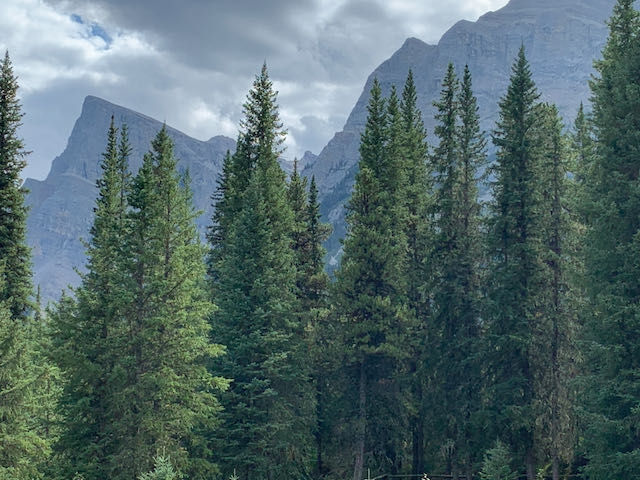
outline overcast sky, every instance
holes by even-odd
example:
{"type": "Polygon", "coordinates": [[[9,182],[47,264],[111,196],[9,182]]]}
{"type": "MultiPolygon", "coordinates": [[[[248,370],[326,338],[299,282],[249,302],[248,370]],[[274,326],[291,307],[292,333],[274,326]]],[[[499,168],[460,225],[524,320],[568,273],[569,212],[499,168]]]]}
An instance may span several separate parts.
{"type": "Polygon", "coordinates": [[[308,149],[317,154],[336,131],[340,130],[372,70],[396,51],[407,37],[413,36],[434,44],[459,19],[476,20],[481,14],[505,6],[505,0],[0,0],[0,49],[9,51],[19,83],[25,117],[21,135],[32,152],[24,175],[44,179],[54,157],[63,151],[85,95],[95,95],[153,117],[202,140],[221,134],[235,138],[244,98],[265,59],[279,95],[280,114],[289,132],[285,157],[301,156],[308,149]]]}

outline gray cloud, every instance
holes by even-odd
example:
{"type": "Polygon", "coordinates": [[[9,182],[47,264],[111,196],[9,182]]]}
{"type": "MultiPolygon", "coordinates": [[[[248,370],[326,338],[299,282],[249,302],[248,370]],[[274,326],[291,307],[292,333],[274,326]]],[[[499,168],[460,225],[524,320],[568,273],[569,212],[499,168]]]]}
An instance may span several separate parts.
{"type": "Polygon", "coordinates": [[[205,139],[220,133],[235,137],[244,97],[262,63],[265,59],[279,94],[282,117],[289,131],[287,157],[300,156],[308,149],[318,153],[335,131],[340,130],[361,91],[367,75],[396,50],[409,35],[433,43],[459,18],[475,20],[482,12],[502,7],[508,0],[456,0],[441,2],[434,0],[220,0],[138,0],[5,0],[0,8],[0,29],[3,33],[0,48],[8,48],[20,79],[25,116],[22,133],[32,154],[26,175],[42,178],[47,172],[52,158],[61,151],[86,94],[96,95],[162,120],[198,138],[205,139]]]}

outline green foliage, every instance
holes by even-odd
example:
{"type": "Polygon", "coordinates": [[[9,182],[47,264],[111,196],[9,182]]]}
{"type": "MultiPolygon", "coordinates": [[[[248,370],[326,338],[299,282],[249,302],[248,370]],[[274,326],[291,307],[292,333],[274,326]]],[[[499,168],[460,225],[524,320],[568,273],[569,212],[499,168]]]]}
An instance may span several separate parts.
{"type": "Polygon", "coordinates": [[[435,397],[433,411],[438,420],[434,428],[439,432],[441,440],[446,446],[448,468],[455,474],[463,469],[469,474],[480,454],[474,446],[477,439],[477,398],[480,393],[479,346],[480,324],[480,266],[483,262],[480,232],[480,206],[478,201],[476,184],[479,170],[485,162],[485,141],[480,130],[476,99],[473,95],[469,69],[465,69],[462,85],[457,80],[451,64],[445,77],[440,101],[436,102],[437,114],[436,136],[441,140],[434,153],[434,167],[438,181],[435,200],[437,231],[433,261],[435,276],[433,287],[434,303],[433,326],[430,332],[431,342],[439,347],[430,363],[435,397]]]}
{"type": "Polygon", "coordinates": [[[514,472],[511,467],[512,461],[511,455],[507,446],[499,440],[497,440],[494,447],[488,450],[485,455],[480,473],[481,480],[516,480],[518,477],[517,472],[514,472]]]}
{"type": "Polygon", "coordinates": [[[169,457],[163,455],[159,455],[154,458],[154,469],[150,472],[141,474],[138,476],[138,480],[178,480],[185,477],[180,476],[174,469],[169,457]]]}
{"type": "Polygon", "coordinates": [[[49,454],[49,437],[43,427],[41,415],[50,408],[50,400],[44,387],[49,373],[49,367],[40,352],[39,340],[42,334],[42,323],[33,313],[30,251],[26,243],[26,224],[27,208],[24,202],[25,191],[22,187],[21,170],[26,166],[24,143],[17,135],[23,115],[18,97],[18,85],[9,56],[8,51],[0,62],[0,478],[14,480],[39,477],[39,469],[46,464],[49,454]]]}
{"type": "Polygon", "coordinates": [[[209,342],[207,318],[212,308],[204,291],[204,250],[199,241],[187,178],[178,175],[171,142],[165,127],[158,133],[134,181],[130,184],[127,169],[128,144],[124,128],[118,146],[116,129],[112,122],[103,161],[103,174],[98,183],[99,191],[89,247],[88,271],[73,298],[64,297],[52,313],[55,338],[55,357],[68,378],[61,402],[64,430],[58,446],[62,456],[61,473],[79,472],[87,480],[100,478],[129,479],[149,470],[151,457],[159,449],[166,451],[191,478],[206,478],[216,471],[209,461],[208,445],[201,431],[213,428],[218,404],[212,392],[223,387],[225,382],[209,375],[205,363],[222,352],[220,347],[209,342]]]}
{"type": "Polygon", "coordinates": [[[23,142],[17,135],[23,115],[18,97],[18,85],[8,53],[6,52],[4,58],[0,63],[0,207],[2,211],[0,218],[0,256],[2,260],[5,279],[0,294],[0,301],[6,302],[13,318],[25,319],[31,308],[29,298],[33,293],[31,281],[31,265],[30,252],[26,244],[26,224],[27,208],[24,203],[25,190],[21,187],[22,183],[20,173],[26,165],[25,157],[28,153],[24,148],[23,142]]]}
{"type": "MultiPolygon", "coordinates": [[[[244,107],[245,116],[236,152],[230,160],[228,186],[221,199],[224,209],[219,211],[217,221],[225,229],[219,247],[224,251],[216,267],[217,273],[212,284],[214,298],[219,308],[211,318],[213,337],[227,346],[227,354],[212,364],[213,372],[234,380],[229,389],[221,398],[225,409],[220,427],[215,433],[217,444],[215,455],[226,477],[236,468],[241,479],[272,476],[284,478],[305,476],[309,467],[313,400],[304,340],[304,326],[300,318],[296,281],[302,279],[297,276],[294,253],[291,248],[295,220],[288,201],[285,175],[277,162],[284,133],[278,115],[276,96],[264,65],[262,72],[257,76],[244,107]]],[[[303,233],[299,222],[297,232],[303,233]]]]}
{"type": "Polygon", "coordinates": [[[538,94],[522,47],[513,66],[511,80],[506,94],[500,101],[500,114],[492,140],[497,148],[497,159],[492,171],[496,179],[492,186],[493,192],[488,221],[489,230],[487,243],[490,262],[488,269],[486,360],[488,369],[487,376],[491,407],[487,411],[489,422],[499,435],[507,441],[521,460],[527,462],[528,471],[532,473],[534,449],[533,374],[530,347],[534,328],[539,319],[538,300],[543,293],[546,281],[543,272],[541,192],[539,179],[541,147],[537,129],[539,122],[538,94]]]}
{"type": "Polygon", "coordinates": [[[356,412],[353,429],[356,433],[354,478],[360,478],[365,460],[365,452],[371,452],[365,462],[375,471],[397,472],[401,456],[399,441],[404,415],[399,408],[401,404],[399,374],[402,359],[406,357],[405,340],[406,329],[404,272],[406,244],[406,237],[401,227],[403,203],[399,201],[403,179],[402,158],[399,154],[400,139],[396,138],[401,119],[396,96],[392,93],[388,107],[382,98],[379,83],[374,80],[368,107],[369,113],[364,133],[361,138],[359,170],[347,213],[348,234],[344,242],[344,254],[340,268],[337,272],[334,299],[342,331],[340,335],[344,346],[344,360],[348,384],[359,386],[344,393],[351,403],[351,409],[356,412]]]}
{"type": "Polygon", "coordinates": [[[411,472],[418,473],[425,471],[424,449],[426,439],[425,428],[425,419],[429,417],[427,400],[432,397],[427,393],[428,385],[425,369],[428,364],[425,356],[430,351],[423,346],[429,329],[432,297],[431,292],[433,269],[430,261],[433,251],[432,193],[433,187],[431,166],[428,162],[428,147],[421,113],[417,107],[417,96],[412,73],[410,69],[404,86],[400,105],[401,125],[399,154],[402,161],[401,167],[404,173],[402,189],[399,193],[399,201],[404,205],[400,224],[406,237],[406,263],[404,269],[404,283],[406,287],[406,306],[407,324],[406,347],[409,353],[403,364],[403,394],[407,411],[406,415],[411,433],[411,447],[411,472]]]}
{"type": "Polygon", "coordinates": [[[583,404],[586,429],[584,445],[588,462],[584,473],[594,480],[632,478],[640,469],[640,445],[639,414],[640,384],[638,377],[640,370],[640,343],[636,340],[640,334],[640,312],[639,263],[634,260],[640,250],[640,192],[638,185],[640,166],[637,153],[640,143],[640,85],[638,73],[640,66],[640,17],[631,0],[618,0],[609,23],[610,33],[601,60],[595,63],[597,74],[591,84],[593,95],[593,115],[597,153],[588,172],[585,189],[587,232],[584,251],[588,294],[594,308],[586,321],[585,336],[588,369],[584,378],[583,404]]]}

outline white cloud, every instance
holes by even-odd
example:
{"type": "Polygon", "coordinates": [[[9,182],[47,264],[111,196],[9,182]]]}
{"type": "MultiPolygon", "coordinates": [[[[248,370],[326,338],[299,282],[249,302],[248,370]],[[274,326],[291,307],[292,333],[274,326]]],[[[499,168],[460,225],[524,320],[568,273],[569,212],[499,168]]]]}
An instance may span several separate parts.
{"type": "Polygon", "coordinates": [[[47,0],[3,0],[0,10],[0,48],[8,48],[19,80],[26,115],[22,134],[33,153],[25,175],[43,178],[53,157],[61,152],[85,95],[92,94],[163,120],[188,134],[204,140],[221,133],[235,138],[244,98],[264,59],[280,94],[281,115],[289,131],[287,156],[300,156],[309,148],[317,154],[336,130],[340,130],[359,95],[368,74],[395,51],[409,35],[434,43],[459,18],[474,20],[482,13],[501,7],[507,0],[458,0],[447,2],[432,0],[290,0],[218,0],[206,3],[200,0],[47,0]]]}

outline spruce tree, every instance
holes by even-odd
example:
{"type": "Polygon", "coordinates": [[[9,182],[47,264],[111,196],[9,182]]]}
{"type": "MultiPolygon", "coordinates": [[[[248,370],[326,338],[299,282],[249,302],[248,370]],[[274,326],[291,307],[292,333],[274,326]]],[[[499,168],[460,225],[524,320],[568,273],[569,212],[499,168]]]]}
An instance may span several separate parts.
{"type": "Polygon", "coordinates": [[[125,276],[121,332],[114,341],[119,356],[114,362],[114,380],[110,394],[110,433],[116,441],[108,463],[107,477],[114,479],[130,479],[150,470],[153,457],[159,450],[171,456],[177,468],[193,479],[208,478],[216,470],[210,461],[211,454],[206,436],[215,424],[219,404],[213,393],[224,386],[224,381],[211,375],[207,370],[207,364],[221,353],[221,346],[209,342],[208,316],[212,309],[204,287],[205,270],[204,253],[195,224],[197,213],[193,207],[188,177],[177,172],[172,142],[164,126],[153,140],[151,151],[145,155],[142,166],[132,183],[128,199],[129,209],[126,216],[128,238],[124,240],[123,265],[125,276]]]}
{"type": "Polygon", "coordinates": [[[38,421],[44,399],[41,390],[44,366],[36,354],[38,337],[41,333],[41,324],[36,324],[33,313],[30,252],[26,242],[26,224],[27,208],[24,202],[25,191],[22,187],[20,173],[26,164],[25,158],[27,154],[18,133],[23,115],[17,94],[18,83],[7,51],[0,63],[0,477],[10,479],[36,478],[39,474],[38,469],[48,456],[48,443],[38,421]]]}
{"type": "Polygon", "coordinates": [[[638,377],[640,370],[640,292],[637,256],[640,251],[640,193],[638,186],[640,163],[638,159],[640,120],[640,86],[638,72],[640,64],[640,17],[631,0],[618,0],[609,23],[610,32],[601,60],[595,63],[597,74],[591,84],[593,96],[593,119],[595,128],[597,153],[587,179],[587,233],[585,241],[585,255],[587,279],[587,292],[594,307],[592,315],[587,319],[585,332],[587,373],[584,379],[585,387],[583,395],[585,414],[584,444],[588,461],[584,474],[595,480],[633,478],[640,470],[640,431],[638,427],[640,384],[638,377]]]}
{"type": "Polygon", "coordinates": [[[87,273],[83,275],[81,286],[75,290],[75,298],[64,298],[51,315],[55,349],[54,358],[67,377],[61,399],[62,435],[57,444],[61,473],[65,475],[82,474],[87,480],[103,478],[108,470],[108,459],[113,447],[110,429],[111,417],[109,399],[115,359],[119,353],[113,349],[121,332],[120,318],[123,314],[124,280],[122,245],[128,235],[125,220],[126,198],[129,188],[128,158],[130,149],[127,138],[126,126],[122,127],[119,146],[118,130],[112,117],[107,136],[107,144],[101,164],[102,174],[97,183],[98,192],[87,252],[87,273]]]}
{"type": "Polygon", "coordinates": [[[304,345],[303,325],[298,314],[295,259],[291,248],[294,220],[287,198],[286,176],[277,163],[284,134],[279,118],[275,94],[265,64],[248,95],[237,150],[231,160],[231,188],[224,192],[224,204],[229,206],[222,212],[229,227],[223,239],[224,256],[220,260],[218,272],[219,280],[213,294],[219,309],[211,318],[213,337],[227,347],[227,353],[213,364],[213,372],[233,380],[228,391],[221,396],[224,409],[220,429],[216,432],[217,444],[216,456],[226,477],[236,470],[240,478],[290,478],[304,476],[309,468],[311,433],[310,423],[313,395],[309,384],[304,345]]]}
{"type": "Polygon", "coordinates": [[[403,276],[404,251],[403,232],[394,230],[397,220],[393,203],[398,197],[397,176],[388,174],[399,167],[399,158],[389,155],[389,116],[378,82],[374,80],[369,101],[367,122],[361,140],[359,170],[347,214],[348,234],[344,242],[344,254],[341,266],[337,273],[334,299],[343,331],[341,336],[345,346],[345,366],[352,389],[348,392],[355,418],[353,427],[355,460],[353,479],[361,479],[365,463],[379,473],[398,470],[400,457],[396,442],[399,418],[397,412],[399,394],[396,376],[405,351],[403,343],[405,332],[403,276]]]}
{"type": "Polygon", "coordinates": [[[546,291],[542,292],[538,300],[542,307],[533,331],[531,349],[532,366],[534,370],[536,432],[538,451],[550,462],[553,480],[559,479],[561,465],[572,462],[575,439],[574,389],[572,382],[575,377],[578,357],[578,349],[576,344],[577,324],[577,309],[580,299],[579,288],[574,284],[580,265],[576,263],[577,243],[576,235],[577,219],[571,194],[575,189],[570,182],[570,158],[561,120],[556,106],[544,104],[540,108],[540,122],[538,127],[542,149],[540,175],[542,199],[542,218],[544,274],[546,278],[546,291]]]}
{"type": "Polygon", "coordinates": [[[437,234],[435,240],[434,322],[431,332],[432,342],[438,346],[436,355],[430,362],[435,396],[439,399],[434,406],[434,413],[438,420],[435,426],[439,435],[440,447],[446,454],[447,468],[456,479],[464,468],[466,476],[471,474],[474,462],[478,460],[477,441],[477,426],[478,396],[480,392],[478,352],[480,307],[479,298],[480,266],[482,262],[480,246],[480,207],[477,196],[478,171],[485,162],[485,138],[480,130],[477,102],[473,95],[470,72],[466,67],[461,85],[458,81],[451,63],[444,78],[440,102],[435,102],[437,123],[435,131],[440,141],[434,153],[434,166],[438,181],[434,207],[437,220],[437,234]]]}
{"type": "Polygon", "coordinates": [[[26,226],[27,208],[24,202],[25,191],[19,174],[26,165],[25,157],[29,153],[25,150],[23,141],[17,136],[23,115],[18,97],[18,83],[7,51],[0,65],[0,206],[2,213],[0,220],[0,259],[2,259],[5,279],[2,291],[0,291],[0,301],[6,302],[13,318],[25,320],[31,309],[30,297],[33,295],[31,279],[31,261],[29,248],[26,244],[26,226]]]}
{"type": "Polygon", "coordinates": [[[404,171],[402,191],[400,201],[403,202],[406,215],[403,228],[407,246],[405,273],[407,325],[407,345],[410,353],[406,361],[405,372],[408,381],[407,404],[409,427],[411,434],[411,472],[415,474],[426,472],[424,456],[425,444],[428,439],[425,429],[425,419],[429,417],[428,406],[427,362],[426,335],[430,328],[432,298],[431,293],[433,270],[430,260],[433,247],[433,226],[431,218],[433,184],[428,154],[427,134],[422,121],[422,115],[416,105],[417,97],[412,71],[409,70],[403,90],[400,108],[402,123],[402,148],[401,152],[403,163],[401,167],[404,171]]]}
{"type": "Polygon", "coordinates": [[[487,412],[490,424],[497,429],[496,434],[511,446],[517,456],[526,466],[528,479],[533,480],[535,465],[533,394],[533,374],[530,349],[533,331],[538,320],[537,299],[543,288],[541,244],[540,192],[538,178],[540,166],[540,147],[536,129],[539,121],[538,94],[522,47],[514,64],[509,87],[499,104],[499,119],[492,137],[497,150],[497,160],[491,171],[495,177],[489,217],[488,254],[491,260],[488,270],[486,359],[490,406],[487,412]]]}

